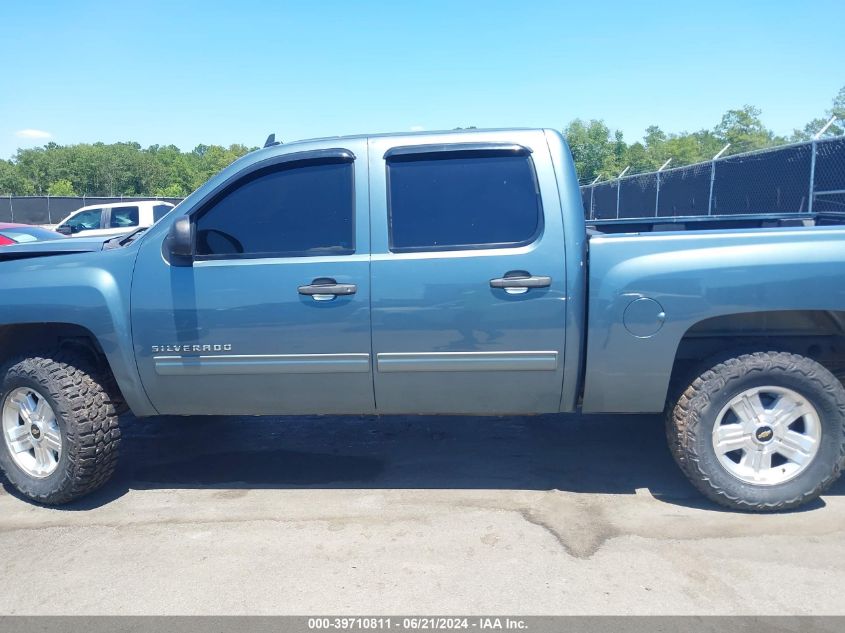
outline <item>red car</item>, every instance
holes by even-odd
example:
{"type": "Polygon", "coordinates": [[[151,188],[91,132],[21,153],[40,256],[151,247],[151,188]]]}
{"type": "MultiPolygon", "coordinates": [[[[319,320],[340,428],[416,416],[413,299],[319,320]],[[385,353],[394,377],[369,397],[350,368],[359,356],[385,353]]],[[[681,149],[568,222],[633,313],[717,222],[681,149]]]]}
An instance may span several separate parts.
{"type": "Polygon", "coordinates": [[[22,224],[0,223],[0,247],[18,243],[22,243],[49,240],[65,238],[62,234],[46,229],[40,227],[22,224]]]}

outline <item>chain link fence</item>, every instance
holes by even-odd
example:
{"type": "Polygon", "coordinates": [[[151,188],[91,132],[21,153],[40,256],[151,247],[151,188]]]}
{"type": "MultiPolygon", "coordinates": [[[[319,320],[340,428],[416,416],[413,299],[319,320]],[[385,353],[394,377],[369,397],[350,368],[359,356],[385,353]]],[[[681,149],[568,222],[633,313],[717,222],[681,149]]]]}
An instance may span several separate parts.
{"type": "Polygon", "coordinates": [[[587,220],[599,220],[673,217],[692,217],[714,215],[748,215],[778,213],[845,212],[845,136],[793,144],[775,148],[717,158],[709,162],[624,177],[581,187],[581,194],[587,220]]]}
{"type": "Polygon", "coordinates": [[[813,210],[819,212],[845,212],[845,138],[837,139],[839,143],[819,143],[816,148],[813,178],[813,210]]]}
{"type": "Polygon", "coordinates": [[[115,203],[148,200],[157,200],[178,204],[183,198],[157,197],[86,197],[24,196],[2,196],[0,200],[0,222],[5,222],[40,225],[47,224],[57,224],[71,213],[84,206],[97,205],[108,206],[115,203]]]}
{"type": "Polygon", "coordinates": [[[659,182],[659,191],[656,195],[657,199],[657,217],[674,217],[688,215],[707,215],[710,196],[711,176],[711,166],[708,162],[663,171],[658,174],[654,174],[655,180],[659,182]]]}

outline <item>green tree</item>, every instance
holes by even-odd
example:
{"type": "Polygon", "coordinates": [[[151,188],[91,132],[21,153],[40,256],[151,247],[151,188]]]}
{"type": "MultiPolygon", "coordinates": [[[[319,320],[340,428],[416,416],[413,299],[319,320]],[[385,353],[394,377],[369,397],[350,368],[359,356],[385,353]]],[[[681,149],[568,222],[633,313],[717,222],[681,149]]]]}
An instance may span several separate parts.
{"type": "Polygon", "coordinates": [[[826,111],[824,117],[818,117],[808,122],[801,130],[795,129],[789,140],[796,141],[811,140],[828,122],[832,117],[836,117],[836,121],[827,129],[826,136],[837,136],[845,134],[845,86],[843,86],[832,100],[832,107],[826,111]]]}
{"type": "Polygon", "coordinates": [[[12,161],[0,160],[0,195],[34,195],[34,188],[30,182],[22,176],[16,166],[12,161]]]}
{"type": "Polygon", "coordinates": [[[0,161],[0,192],[18,195],[60,195],[55,191],[72,191],[88,195],[115,196],[152,195],[165,190],[174,197],[185,196],[233,161],[250,151],[248,147],[238,144],[227,147],[216,145],[201,145],[190,152],[182,152],[173,145],[164,146],[154,145],[144,149],[137,143],[132,141],[109,144],[100,143],[63,146],[51,143],[39,148],[20,149],[11,161],[0,161]]]}
{"type": "MultiPolygon", "coordinates": [[[[563,130],[572,152],[578,174],[582,182],[592,181],[599,174],[608,179],[616,177],[624,168],[629,167],[629,174],[654,171],[671,158],[670,168],[708,161],[722,149],[726,143],[731,143],[731,153],[735,153],[768,147],[786,142],[784,138],[777,136],[762,123],[760,109],[747,105],[739,109],[729,110],[712,130],[702,130],[691,133],[668,134],[655,124],[646,128],[642,140],[627,144],[620,130],[613,132],[603,121],[575,119],[563,130]]],[[[845,112],[845,88],[838,97],[839,107],[845,112]]]]}
{"type": "Polygon", "coordinates": [[[563,133],[570,147],[578,175],[583,180],[594,180],[600,173],[606,178],[615,176],[617,172],[610,173],[615,167],[614,144],[611,140],[610,130],[604,122],[599,120],[593,120],[586,122],[580,119],[574,119],[566,128],[563,133]]]}
{"type": "Polygon", "coordinates": [[[725,145],[709,130],[702,130],[697,132],[672,135],[666,142],[663,149],[665,158],[672,158],[671,166],[674,167],[692,164],[709,160],[725,145]]]}
{"type": "Polygon", "coordinates": [[[68,179],[60,179],[51,184],[48,189],[48,195],[53,196],[63,196],[72,197],[77,195],[73,187],[73,185],[68,179]]]}
{"type": "Polygon", "coordinates": [[[157,197],[172,197],[170,198],[183,197],[186,195],[183,188],[177,183],[172,183],[164,187],[155,189],[152,194],[157,197]]]}
{"type": "Polygon", "coordinates": [[[647,128],[643,140],[647,153],[651,160],[661,162],[665,162],[666,146],[668,139],[667,135],[656,125],[652,125],[647,128]]]}
{"type": "Polygon", "coordinates": [[[829,115],[837,117],[840,123],[845,123],[845,86],[843,86],[834,98],[831,110],[829,115]]]}
{"type": "Polygon", "coordinates": [[[730,110],[724,114],[720,122],[714,129],[715,136],[720,140],[731,144],[730,153],[736,153],[769,147],[779,141],[783,142],[784,139],[779,139],[769,130],[765,127],[760,118],[761,112],[759,108],[746,104],[743,108],[730,110]]]}

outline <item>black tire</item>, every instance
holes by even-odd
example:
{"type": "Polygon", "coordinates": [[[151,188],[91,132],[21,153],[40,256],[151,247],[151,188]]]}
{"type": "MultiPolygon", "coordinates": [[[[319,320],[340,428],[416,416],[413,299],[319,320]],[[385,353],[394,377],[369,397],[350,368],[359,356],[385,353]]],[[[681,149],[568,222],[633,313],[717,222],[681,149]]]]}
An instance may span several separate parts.
{"type": "Polygon", "coordinates": [[[746,354],[720,362],[702,372],[674,399],[667,404],[667,435],[674,458],[694,486],[710,499],[723,506],[733,509],[758,512],[768,512],[793,509],[817,497],[837,479],[845,461],[845,389],[840,381],[824,367],[811,359],[796,354],[769,351],[746,354]],[[805,468],[792,479],[771,485],[760,485],[746,482],[730,473],[720,461],[713,446],[712,433],[720,413],[731,400],[749,388],[773,385],[795,391],[815,407],[820,422],[821,434],[817,453],[805,468]]]}
{"type": "Polygon", "coordinates": [[[35,391],[52,406],[62,439],[62,448],[56,471],[44,478],[37,478],[30,475],[16,464],[5,441],[0,440],[0,466],[9,481],[19,493],[38,503],[55,505],[67,503],[90,493],[99,488],[109,480],[116,466],[120,436],[117,411],[124,406],[112,383],[109,371],[95,371],[82,355],[69,351],[58,352],[18,359],[3,368],[0,380],[0,412],[9,393],[19,387],[27,387],[35,391]]]}

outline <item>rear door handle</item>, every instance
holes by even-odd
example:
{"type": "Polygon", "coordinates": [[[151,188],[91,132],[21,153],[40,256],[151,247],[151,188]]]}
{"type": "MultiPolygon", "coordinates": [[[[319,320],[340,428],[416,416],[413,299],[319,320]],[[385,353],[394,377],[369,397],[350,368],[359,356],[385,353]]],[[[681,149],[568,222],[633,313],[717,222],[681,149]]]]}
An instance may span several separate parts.
{"type": "Polygon", "coordinates": [[[550,286],[552,282],[552,278],[548,276],[534,276],[527,273],[507,273],[504,277],[489,280],[491,288],[500,288],[512,292],[523,293],[532,288],[545,288],[550,286]]]}
{"type": "Polygon", "coordinates": [[[318,278],[313,280],[311,284],[300,286],[298,288],[299,294],[309,296],[318,301],[332,300],[337,296],[346,296],[355,294],[357,291],[357,285],[353,284],[338,284],[335,279],[329,278],[318,278]]]}

